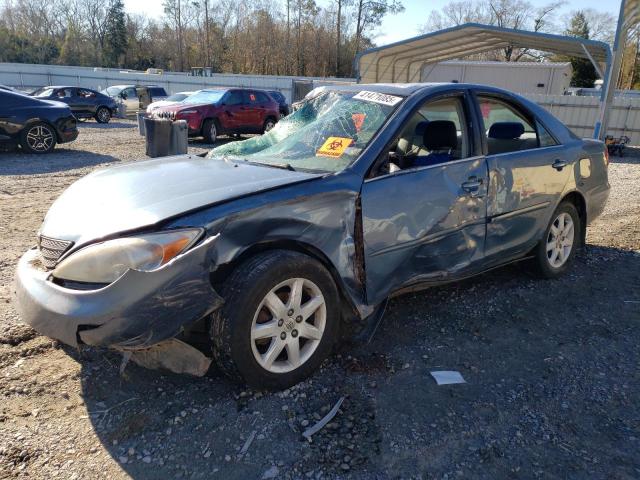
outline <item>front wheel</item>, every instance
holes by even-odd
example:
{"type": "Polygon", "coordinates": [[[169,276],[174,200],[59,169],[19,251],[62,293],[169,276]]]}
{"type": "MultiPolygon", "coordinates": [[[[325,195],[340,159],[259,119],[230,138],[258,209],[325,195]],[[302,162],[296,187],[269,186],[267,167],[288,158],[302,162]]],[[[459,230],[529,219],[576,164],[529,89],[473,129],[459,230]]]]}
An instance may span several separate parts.
{"type": "Polygon", "coordinates": [[[27,126],[23,131],[21,135],[20,143],[22,147],[26,152],[40,154],[52,152],[56,144],[56,134],[53,128],[45,123],[39,122],[27,126]]]}
{"type": "Polygon", "coordinates": [[[303,254],[291,251],[277,250],[256,255],[237,268],[224,283],[221,293],[226,302],[222,308],[213,314],[211,329],[214,357],[218,366],[232,378],[241,379],[255,388],[280,389],[289,387],[301,381],[312,373],[329,354],[337,336],[339,319],[338,294],[331,275],[319,262],[303,254]]]}
{"type": "Polygon", "coordinates": [[[555,278],[565,273],[573,261],[578,247],[580,243],[581,219],[574,205],[569,202],[562,202],[555,211],[543,237],[535,252],[535,264],[537,272],[544,278],[555,278]]]}
{"type": "Polygon", "coordinates": [[[105,107],[100,107],[96,112],[95,118],[98,123],[104,124],[109,123],[109,122],[111,118],[111,113],[109,109],[105,107]]]}
{"type": "Polygon", "coordinates": [[[209,119],[204,122],[203,129],[203,136],[206,142],[211,144],[215,143],[217,138],[218,134],[217,124],[215,120],[209,119]]]}

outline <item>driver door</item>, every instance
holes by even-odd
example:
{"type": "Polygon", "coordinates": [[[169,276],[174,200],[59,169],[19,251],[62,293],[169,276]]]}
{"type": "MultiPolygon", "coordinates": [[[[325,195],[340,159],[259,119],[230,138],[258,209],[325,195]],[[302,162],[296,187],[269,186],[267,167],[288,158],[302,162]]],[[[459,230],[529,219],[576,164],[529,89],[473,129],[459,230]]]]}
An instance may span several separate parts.
{"type": "Polygon", "coordinates": [[[222,113],[218,118],[221,123],[225,131],[237,131],[242,129],[246,124],[246,110],[245,106],[246,102],[246,95],[244,91],[240,90],[232,90],[226,94],[223,100],[222,113]]]}
{"type": "Polygon", "coordinates": [[[135,114],[139,109],[139,100],[136,89],[132,87],[127,87],[129,88],[124,89],[121,96],[126,107],[127,114],[135,114]]]}
{"type": "Polygon", "coordinates": [[[407,120],[389,153],[390,169],[385,168],[364,182],[361,195],[367,299],[370,304],[378,304],[399,288],[427,281],[443,280],[471,269],[484,256],[488,170],[484,156],[474,156],[475,151],[469,129],[472,119],[470,103],[465,93],[460,93],[427,101],[407,120]]]}

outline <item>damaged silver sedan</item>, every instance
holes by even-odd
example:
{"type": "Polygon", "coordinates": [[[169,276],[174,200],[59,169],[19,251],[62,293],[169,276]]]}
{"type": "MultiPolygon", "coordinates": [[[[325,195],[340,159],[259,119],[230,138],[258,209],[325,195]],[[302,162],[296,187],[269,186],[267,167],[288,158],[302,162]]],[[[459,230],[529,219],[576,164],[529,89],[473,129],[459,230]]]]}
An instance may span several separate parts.
{"type": "Polygon", "coordinates": [[[460,279],[525,258],[545,278],[565,273],[585,237],[586,226],[601,212],[609,192],[606,150],[601,142],[579,139],[549,113],[521,97],[490,87],[455,84],[326,86],[311,93],[298,109],[263,136],[216,147],[204,158],[188,155],[143,161],[96,171],[73,184],[52,204],[38,235],[38,244],[20,259],[16,279],[17,306],[22,319],[40,332],[74,346],[83,344],[108,347],[127,352],[156,352],[156,360],[164,355],[158,346],[200,331],[207,335],[207,353],[221,370],[256,387],[283,388],[301,381],[318,367],[340,337],[370,334],[381,317],[389,296],[460,279]]]}

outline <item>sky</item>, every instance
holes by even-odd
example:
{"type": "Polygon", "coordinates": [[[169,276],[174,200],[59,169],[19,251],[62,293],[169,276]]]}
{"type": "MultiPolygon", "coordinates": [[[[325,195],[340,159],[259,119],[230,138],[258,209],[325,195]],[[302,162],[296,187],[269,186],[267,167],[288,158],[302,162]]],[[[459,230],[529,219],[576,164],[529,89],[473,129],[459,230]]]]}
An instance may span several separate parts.
{"type": "MultiPolygon", "coordinates": [[[[439,10],[451,0],[401,0],[405,8],[403,13],[387,16],[378,31],[374,40],[377,45],[383,45],[421,34],[420,27],[425,24],[432,10],[439,10]]],[[[587,0],[569,0],[563,8],[564,11],[590,8],[611,13],[617,16],[619,8],[619,1],[587,0]]],[[[162,0],[124,0],[127,12],[147,15],[153,11],[152,17],[159,18],[162,14],[162,0]]],[[[530,0],[533,5],[540,6],[548,4],[551,0],[530,0]]],[[[319,5],[327,4],[329,0],[316,0],[319,5]]]]}

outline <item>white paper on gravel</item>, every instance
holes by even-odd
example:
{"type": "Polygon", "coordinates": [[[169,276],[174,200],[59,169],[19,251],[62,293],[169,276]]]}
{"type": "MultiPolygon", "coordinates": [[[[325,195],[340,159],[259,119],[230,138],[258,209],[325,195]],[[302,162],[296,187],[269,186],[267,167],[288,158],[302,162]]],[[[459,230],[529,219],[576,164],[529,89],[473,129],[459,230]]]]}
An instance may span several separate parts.
{"type": "Polygon", "coordinates": [[[430,372],[432,376],[435,380],[438,385],[461,384],[466,382],[460,373],[456,371],[434,371],[430,372]]]}

